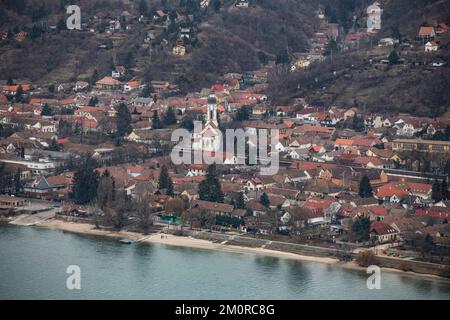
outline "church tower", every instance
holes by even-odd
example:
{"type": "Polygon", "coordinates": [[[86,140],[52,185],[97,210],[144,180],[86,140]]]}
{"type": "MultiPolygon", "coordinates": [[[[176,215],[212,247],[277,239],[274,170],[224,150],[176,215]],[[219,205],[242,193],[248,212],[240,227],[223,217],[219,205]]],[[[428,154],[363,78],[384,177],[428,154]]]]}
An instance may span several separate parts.
{"type": "Polygon", "coordinates": [[[215,96],[214,95],[210,95],[208,98],[207,105],[207,115],[206,122],[207,124],[212,123],[218,126],[217,113],[217,100],[215,96]]]}

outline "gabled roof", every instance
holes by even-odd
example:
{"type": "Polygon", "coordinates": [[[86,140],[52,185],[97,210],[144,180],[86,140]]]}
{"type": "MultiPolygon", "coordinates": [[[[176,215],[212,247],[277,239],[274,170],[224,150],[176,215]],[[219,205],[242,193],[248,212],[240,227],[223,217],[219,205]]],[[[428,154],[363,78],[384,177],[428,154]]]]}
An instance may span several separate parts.
{"type": "Polygon", "coordinates": [[[105,85],[116,86],[121,85],[121,82],[111,77],[107,76],[96,82],[97,85],[105,85]]]}
{"type": "Polygon", "coordinates": [[[232,205],[222,203],[218,203],[200,200],[194,200],[192,203],[191,208],[195,208],[213,211],[218,212],[230,213],[233,212],[234,208],[232,205]]]}
{"type": "Polygon", "coordinates": [[[446,219],[450,219],[450,212],[444,208],[440,208],[442,209],[417,209],[416,211],[416,215],[421,216],[429,216],[437,218],[446,219]]]}
{"type": "Polygon", "coordinates": [[[394,228],[389,225],[389,224],[382,222],[376,221],[372,223],[370,231],[375,233],[378,235],[385,235],[398,233],[398,231],[394,228]]]}
{"type": "Polygon", "coordinates": [[[388,212],[388,211],[385,207],[379,206],[374,206],[376,207],[371,207],[370,210],[374,215],[381,216],[387,216],[388,212]]]}
{"type": "Polygon", "coordinates": [[[433,27],[430,27],[422,26],[419,31],[419,36],[433,36],[435,33],[435,31],[433,27]]]}

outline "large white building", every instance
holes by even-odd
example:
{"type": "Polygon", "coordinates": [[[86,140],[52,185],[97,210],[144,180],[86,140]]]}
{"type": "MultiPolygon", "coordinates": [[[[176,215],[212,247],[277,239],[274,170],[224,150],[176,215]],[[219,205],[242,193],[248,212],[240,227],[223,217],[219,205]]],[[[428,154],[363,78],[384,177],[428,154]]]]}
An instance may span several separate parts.
{"type": "Polygon", "coordinates": [[[382,10],[379,2],[375,2],[367,8],[367,16],[368,14],[367,22],[367,32],[376,32],[381,29],[381,17],[383,12],[383,8],[382,10]]]}
{"type": "Polygon", "coordinates": [[[212,152],[221,151],[222,141],[222,134],[220,130],[218,125],[217,104],[217,100],[214,95],[210,95],[208,99],[207,108],[206,125],[200,133],[193,133],[193,142],[192,146],[194,151],[203,151],[212,152]]]}

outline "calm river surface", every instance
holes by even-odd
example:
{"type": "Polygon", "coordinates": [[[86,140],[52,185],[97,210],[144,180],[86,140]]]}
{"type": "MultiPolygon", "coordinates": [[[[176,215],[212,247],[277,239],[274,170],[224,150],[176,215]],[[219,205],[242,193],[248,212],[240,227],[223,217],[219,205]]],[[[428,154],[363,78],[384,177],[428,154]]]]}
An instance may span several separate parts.
{"type": "Polygon", "coordinates": [[[221,252],[156,245],[141,244],[125,245],[115,240],[83,236],[41,228],[0,225],[0,299],[450,299],[450,284],[435,280],[430,280],[397,273],[382,272],[381,290],[368,290],[366,286],[367,275],[363,272],[355,271],[320,263],[302,262],[245,254],[221,252]],[[67,290],[66,281],[69,276],[66,272],[69,265],[78,265],[81,271],[81,290],[67,290]]]}

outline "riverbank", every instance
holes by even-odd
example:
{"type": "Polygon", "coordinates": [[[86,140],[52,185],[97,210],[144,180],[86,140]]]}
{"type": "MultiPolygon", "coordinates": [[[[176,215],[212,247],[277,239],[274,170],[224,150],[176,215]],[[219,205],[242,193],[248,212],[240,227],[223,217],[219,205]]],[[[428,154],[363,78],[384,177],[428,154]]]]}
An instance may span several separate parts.
{"type": "MultiPolygon", "coordinates": [[[[32,225],[33,226],[69,232],[84,235],[104,237],[116,239],[128,239],[134,242],[152,244],[173,246],[234,253],[249,254],[301,261],[317,262],[362,272],[366,272],[366,268],[360,267],[355,261],[343,262],[336,258],[332,257],[323,257],[311,255],[304,255],[290,252],[267,249],[263,247],[253,247],[249,246],[232,244],[226,241],[220,242],[201,239],[190,236],[178,236],[170,234],[166,234],[156,233],[148,235],[127,231],[112,231],[101,229],[96,229],[93,225],[85,223],[69,222],[56,219],[48,219],[32,225]]],[[[399,269],[383,267],[383,271],[399,273],[403,275],[442,281],[450,283],[450,279],[433,274],[421,273],[399,270],[399,269]]],[[[30,224],[24,224],[22,219],[16,219],[8,222],[11,224],[25,226],[30,226],[30,224]]]]}
{"type": "MultiPolygon", "coordinates": [[[[135,241],[144,243],[184,247],[208,250],[215,250],[238,253],[261,255],[287,259],[307,261],[317,262],[331,264],[335,264],[339,263],[339,259],[300,255],[292,253],[261,248],[256,248],[239,246],[216,243],[210,241],[191,237],[179,236],[168,234],[152,234],[146,236],[138,233],[126,231],[110,231],[98,229],[89,224],[69,222],[53,219],[44,221],[36,226],[41,227],[86,235],[110,237],[116,239],[130,239],[135,241]]],[[[12,224],[21,225],[16,223],[12,222],[12,224]]]]}

